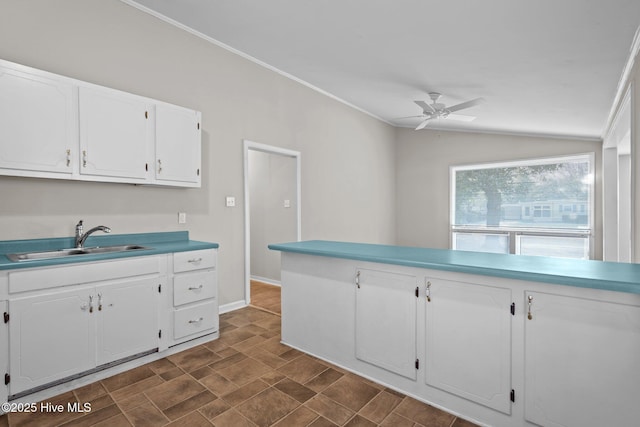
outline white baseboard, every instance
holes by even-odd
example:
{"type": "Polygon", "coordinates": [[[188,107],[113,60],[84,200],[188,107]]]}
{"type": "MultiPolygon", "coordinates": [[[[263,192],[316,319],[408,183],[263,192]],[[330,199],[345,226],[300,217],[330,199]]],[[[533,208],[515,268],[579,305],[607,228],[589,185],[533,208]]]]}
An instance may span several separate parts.
{"type": "Polygon", "coordinates": [[[226,304],[219,306],[219,314],[221,314],[237,310],[248,306],[247,302],[244,300],[240,300],[238,301],[226,304]]]}
{"type": "Polygon", "coordinates": [[[249,279],[257,281],[267,284],[275,286],[281,287],[281,282],[276,280],[253,275],[249,277],[251,278],[249,279]]]}

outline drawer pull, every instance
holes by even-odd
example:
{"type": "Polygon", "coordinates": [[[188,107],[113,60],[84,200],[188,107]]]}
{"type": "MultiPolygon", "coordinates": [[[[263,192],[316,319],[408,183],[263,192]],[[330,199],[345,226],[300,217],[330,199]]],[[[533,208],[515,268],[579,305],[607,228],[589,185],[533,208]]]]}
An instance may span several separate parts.
{"type": "Polygon", "coordinates": [[[199,323],[203,321],[204,320],[203,317],[198,318],[200,319],[194,320],[189,320],[188,323],[191,324],[199,323]]]}
{"type": "Polygon", "coordinates": [[[194,287],[189,287],[188,290],[193,290],[191,291],[199,290],[203,289],[203,284],[198,285],[200,286],[194,287]]]}
{"type": "Polygon", "coordinates": [[[202,258],[201,257],[199,258],[190,259],[186,262],[191,263],[198,263],[202,261],[202,258]]]}

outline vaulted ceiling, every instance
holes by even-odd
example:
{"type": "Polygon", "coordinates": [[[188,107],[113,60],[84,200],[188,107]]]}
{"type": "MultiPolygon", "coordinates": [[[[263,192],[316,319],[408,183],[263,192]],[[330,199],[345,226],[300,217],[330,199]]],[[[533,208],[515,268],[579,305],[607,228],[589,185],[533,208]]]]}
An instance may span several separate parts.
{"type": "Polygon", "coordinates": [[[333,96],[395,126],[416,127],[422,119],[397,119],[423,113],[414,100],[429,100],[428,92],[442,92],[441,103],[452,105],[482,96],[487,102],[458,113],[477,117],[474,121],[432,120],[428,128],[533,134],[592,139],[601,139],[640,20],[640,0],[545,0],[525,1],[503,0],[328,0],[324,1],[302,0],[122,0],[180,25],[333,96]]]}

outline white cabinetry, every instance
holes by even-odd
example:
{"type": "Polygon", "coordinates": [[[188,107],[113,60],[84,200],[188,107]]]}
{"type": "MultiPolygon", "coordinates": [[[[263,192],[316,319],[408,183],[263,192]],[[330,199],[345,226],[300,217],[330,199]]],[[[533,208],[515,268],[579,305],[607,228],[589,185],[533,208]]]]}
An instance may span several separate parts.
{"type": "Polygon", "coordinates": [[[416,379],[416,342],[417,310],[417,282],[415,276],[365,269],[358,269],[356,276],[355,321],[355,352],[356,358],[387,370],[414,380],[416,379]]]}
{"type": "Polygon", "coordinates": [[[640,377],[640,306],[628,304],[531,291],[526,293],[526,302],[531,316],[525,322],[525,416],[528,421],[543,426],[628,426],[637,425],[640,418],[640,406],[638,402],[640,377]]]}
{"type": "Polygon", "coordinates": [[[199,187],[201,183],[201,114],[197,111],[16,64],[0,60],[0,175],[8,175],[50,178],[188,187],[199,187]]]}
{"type": "MultiPolygon", "coordinates": [[[[0,301],[0,313],[3,317],[0,324],[0,373],[4,374],[1,379],[0,388],[0,404],[7,401],[8,395],[8,387],[5,383],[5,377],[8,373],[9,350],[8,341],[8,319],[8,305],[7,301],[0,301]]],[[[3,412],[0,409],[0,414],[3,412]]],[[[0,277],[0,283],[2,280],[0,277]]]]}
{"type": "Polygon", "coordinates": [[[157,348],[159,339],[158,318],[159,286],[166,282],[166,257],[160,256],[33,269],[10,271],[8,277],[10,297],[9,302],[10,394],[15,395],[109,363],[157,348]]]}
{"type": "Polygon", "coordinates": [[[48,174],[71,178],[78,155],[77,100],[76,88],[71,84],[51,77],[44,72],[2,61],[0,65],[0,175],[39,176],[48,174]]]}
{"type": "Polygon", "coordinates": [[[158,347],[159,332],[158,327],[158,288],[165,279],[152,278],[140,280],[129,280],[117,283],[98,286],[95,290],[97,309],[97,353],[96,358],[98,366],[158,347]]]}
{"type": "Polygon", "coordinates": [[[173,253],[173,298],[172,319],[173,337],[172,345],[218,331],[218,311],[216,266],[217,252],[213,249],[173,253]]]}
{"type": "Polygon", "coordinates": [[[510,309],[512,301],[510,289],[482,285],[434,278],[427,278],[425,293],[426,321],[425,380],[430,385],[508,414],[511,410],[510,394],[511,388],[511,329],[512,315],[510,309]]]}
{"type": "Polygon", "coordinates": [[[167,104],[156,104],[156,150],[155,177],[158,182],[171,182],[175,185],[194,186],[199,186],[201,181],[200,173],[201,163],[201,146],[200,113],[189,109],[167,104]]]}
{"type": "Polygon", "coordinates": [[[153,146],[152,129],[150,117],[153,106],[142,98],[111,89],[80,86],[79,91],[80,125],[80,174],[101,177],[127,178],[128,183],[132,180],[146,181],[149,174],[148,170],[153,146]]]}
{"type": "Polygon", "coordinates": [[[12,299],[10,303],[11,315],[10,330],[11,390],[12,394],[29,389],[93,368],[95,364],[95,335],[92,321],[94,317],[89,312],[89,299],[93,289],[85,288],[63,292],[47,293],[42,295],[12,299]]]}

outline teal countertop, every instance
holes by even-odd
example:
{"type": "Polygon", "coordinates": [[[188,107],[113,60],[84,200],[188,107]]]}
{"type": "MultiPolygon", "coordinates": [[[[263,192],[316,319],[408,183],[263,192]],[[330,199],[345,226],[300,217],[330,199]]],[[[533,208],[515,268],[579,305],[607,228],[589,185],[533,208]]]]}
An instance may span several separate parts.
{"type": "Polygon", "coordinates": [[[372,262],[465,273],[572,286],[640,294],[640,264],[634,264],[560,258],[513,255],[397,246],[313,240],[269,245],[269,249],[295,253],[372,262]]]}
{"type": "Polygon", "coordinates": [[[112,235],[93,235],[88,238],[84,246],[88,247],[136,244],[148,247],[149,249],[112,253],[78,255],[61,258],[34,260],[29,260],[14,262],[5,255],[13,253],[45,251],[72,248],[74,244],[74,237],[64,238],[36,239],[24,240],[0,241],[0,270],[40,267],[85,262],[89,262],[138,256],[143,256],[196,250],[218,248],[219,244],[213,243],[189,240],[189,235],[187,231],[167,232],[112,235]]]}

